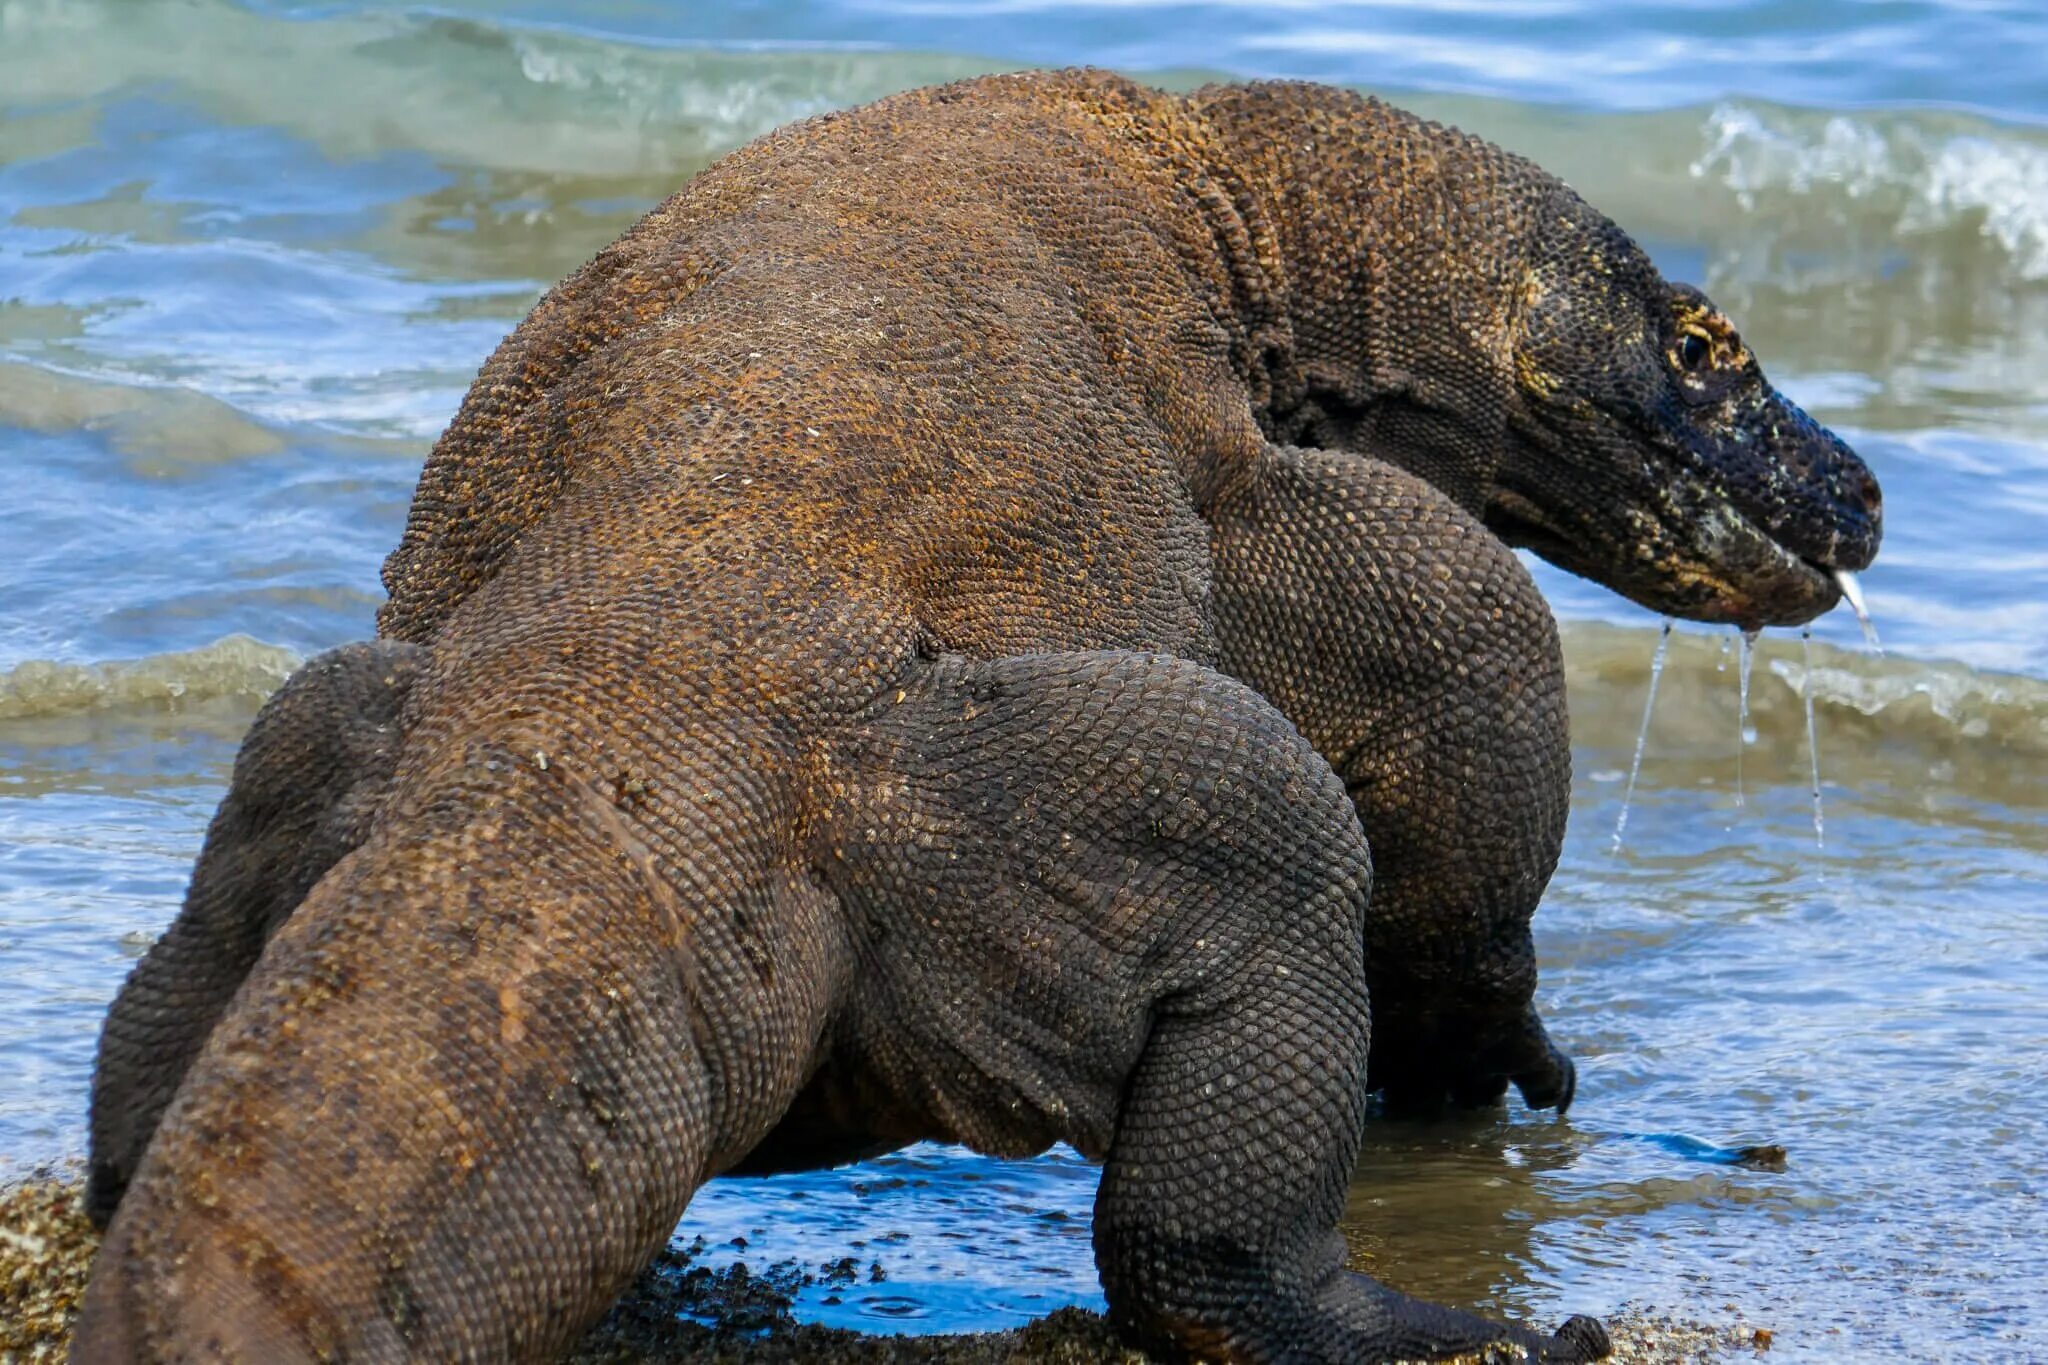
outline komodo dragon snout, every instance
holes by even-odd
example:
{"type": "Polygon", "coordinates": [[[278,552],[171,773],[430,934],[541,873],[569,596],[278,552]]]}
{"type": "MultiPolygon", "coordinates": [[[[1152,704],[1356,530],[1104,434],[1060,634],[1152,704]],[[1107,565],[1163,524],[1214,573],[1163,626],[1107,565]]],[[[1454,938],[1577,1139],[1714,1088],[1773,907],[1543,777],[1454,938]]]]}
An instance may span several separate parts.
{"type": "Polygon", "coordinates": [[[1860,571],[1875,557],[1881,533],[1881,494],[1872,473],[1847,445],[1772,387],[1730,321],[1696,288],[1666,282],[1638,246],[1574,198],[1551,221],[1550,246],[1537,253],[1514,355],[1517,398],[1509,424],[1512,435],[1484,517],[1491,530],[1662,613],[1747,627],[1799,624],[1833,607],[1841,596],[1836,571],[1860,571]]]}

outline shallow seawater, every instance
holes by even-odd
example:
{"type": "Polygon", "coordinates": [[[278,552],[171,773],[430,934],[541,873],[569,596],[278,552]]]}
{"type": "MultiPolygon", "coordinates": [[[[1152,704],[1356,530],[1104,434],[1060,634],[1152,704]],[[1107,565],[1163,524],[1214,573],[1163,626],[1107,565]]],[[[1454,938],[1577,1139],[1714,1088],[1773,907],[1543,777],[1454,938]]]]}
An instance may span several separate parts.
{"type": "MultiPolygon", "coordinates": [[[[1812,675],[1827,842],[1816,848],[1797,638],[1766,635],[1752,679],[1756,743],[1742,744],[1735,659],[1716,634],[1680,626],[1658,696],[1622,850],[1609,851],[1642,712],[1657,624],[1590,584],[1538,570],[1568,629],[1577,779],[1570,844],[1538,924],[1548,1018],[1582,1063],[1579,1101],[1567,1120],[1520,1110],[1429,1126],[1374,1124],[1345,1227],[1358,1263],[1418,1294],[1544,1320],[1622,1305],[1765,1324],[1792,1358],[2031,1359],[2048,1354],[2048,921],[2048,77],[2048,16],[2031,4],[1757,0],[1741,5],[1541,3],[1255,5],[1154,0],[799,0],[728,7],[546,3],[174,5],[0,0],[0,943],[0,1175],[78,1152],[97,1019],[127,969],[169,919],[253,708],[304,655],[367,633],[421,459],[483,357],[537,296],[710,158],[782,122],[912,85],[1021,64],[1091,60],[1173,81],[1284,73],[1357,83],[1525,151],[1566,178],[1733,314],[1779,384],[1863,451],[1887,488],[1887,543],[1864,582],[1889,654],[1871,656],[1846,610],[1819,622],[1812,675]],[[1743,1143],[1783,1144],[1783,1171],[1718,1160],[1743,1143]]],[[[858,1284],[806,1291],[804,1315],[876,1331],[987,1328],[1098,1296],[1087,1239],[1095,1171],[1064,1151],[1021,1164],[922,1147],[840,1172],[709,1186],[681,1232],[751,1261],[860,1259],[858,1284]]]]}

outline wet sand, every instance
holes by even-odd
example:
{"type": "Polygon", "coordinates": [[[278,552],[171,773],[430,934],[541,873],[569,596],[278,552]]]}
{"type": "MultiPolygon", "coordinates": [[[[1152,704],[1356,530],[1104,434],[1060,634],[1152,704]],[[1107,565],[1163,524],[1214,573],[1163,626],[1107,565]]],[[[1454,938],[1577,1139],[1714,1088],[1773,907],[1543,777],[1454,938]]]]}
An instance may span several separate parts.
{"type": "MultiPolygon", "coordinates": [[[[667,1250],[570,1357],[578,1365],[633,1361],[728,1362],[756,1365],[790,1361],[945,1362],[949,1365],[1143,1365],[1145,1357],[1120,1345],[1101,1316],[1071,1307],[1010,1332],[931,1336],[869,1335],[795,1322],[789,1313],[795,1287],[803,1283],[857,1278],[862,1270],[852,1256],[814,1272],[787,1261],[756,1272],[742,1263],[714,1272],[692,1264],[693,1250],[667,1250]]],[[[99,1238],[81,1211],[82,1186],[73,1171],[23,1182],[0,1192],[0,1361],[61,1361],[68,1353],[70,1327],[85,1289],[99,1238]]],[[[1630,1313],[1609,1321],[1617,1361],[1667,1365],[1752,1358],[1769,1348],[1770,1334],[1747,1325],[1709,1326],[1630,1313]]]]}

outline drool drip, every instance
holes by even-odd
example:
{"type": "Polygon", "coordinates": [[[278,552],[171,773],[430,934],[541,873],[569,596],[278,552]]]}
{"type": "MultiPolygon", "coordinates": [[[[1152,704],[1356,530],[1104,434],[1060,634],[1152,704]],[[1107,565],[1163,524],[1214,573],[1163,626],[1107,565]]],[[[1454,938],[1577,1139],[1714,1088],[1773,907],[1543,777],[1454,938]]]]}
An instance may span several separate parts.
{"type": "Polygon", "coordinates": [[[1859,622],[1866,645],[1879,657],[1883,657],[1884,651],[1860,588],[1860,584],[1854,574],[1846,570],[1836,569],[1832,574],[1859,622]]]}
{"type": "Polygon", "coordinates": [[[1801,683],[1810,765],[1811,792],[1817,849],[1824,849],[1824,823],[1817,748],[1817,734],[1815,720],[1811,642],[1811,629],[1802,629],[1801,635],[1805,669],[1801,683]]]}
{"type": "Polygon", "coordinates": [[[1612,841],[1611,854],[1618,854],[1622,847],[1625,828],[1645,749],[1648,732],[1659,682],[1666,661],[1673,622],[1667,617],[1663,622],[1659,641],[1653,659],[1641,726],[1635,748],[1628,780],[1612,841]]]}
{"type": "Polygon", "coordinates": [[[1755,647],[1760,632],[1756,630],[1743,630],[1741,634],[1738,693],[1739,742],[1736,757],[1736,786],[1735,803],[1739,808],[1745,804],[1744,764],[1744,750],[1757,740],[1757,730],[1749,716],[1749,698],[1755,647]]]}

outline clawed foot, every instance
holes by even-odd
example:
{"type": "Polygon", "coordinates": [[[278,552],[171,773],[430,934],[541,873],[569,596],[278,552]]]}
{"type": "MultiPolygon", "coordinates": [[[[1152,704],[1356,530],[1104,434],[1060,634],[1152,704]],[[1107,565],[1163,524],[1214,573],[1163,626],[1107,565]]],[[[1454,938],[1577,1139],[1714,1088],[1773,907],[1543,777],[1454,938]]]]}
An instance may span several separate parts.
{"type": "Polygon", "coordinates": [[[1510,1072],[1477,1067],[1452,1083],[1449,1099],[1453,1107],[1463,1109],[1485,1108],[1499,1103],[1511,1081],[1531,1110],[1555,1109],[1560,1117],[1568,1110],[1576,1091],[1576,1067],[1568,1055],[1550,1045],[1540,1063],[1527,1069],[1510,1072]]]}
{"type": "Polygon", "coordinates": [[[1410,1298],[1377,1283],[1351,1274],[1340,1293],[1350,1292],[1377,1302],[1377,1357],[1368,1349],[1366,1358],[1520,1360],[1540,1362],[1544,1365],[1574,1365],[1606,1359],[1613,1352],[1610,1337],[1601,1322],[1591,1316],[1572,1315],[1550,1335],[1517,1325],[1492,1322],[1471,1314],[1410,1298]]]}
{"type": "Polygon", "coordinates": [[[1457,1046],[1458,1030],[1447,1026],[1422,1045],[1409,1047],[1398,1057],[1392,1047],[1374,1057],[1375,1084],[1382,1092],[1386,1113],[1409,1118],[1433,1118],[1445,1108],[1484,1109],[1500,1102],[1512,1082],[1530,1109],[1555,1109],[1561,1117],[1573,1102],[1576,1090],[1576,1068],[1571,1058],[1550,1040],[1539,1018],[1531,1009],[1518,1021],[1480,1045],[1457,1046]]]}
{"type": "MultiPolygon", "coordinates": [[[[1503,1360],[1524,1358],[1545,1365],[1580,1365],[1607,1359],[1613,1352],[1612,1342],[1604,1326],[1598,1319],[1585,1315],[1573,1315],[1560,1325],[1554,1334],[1547,1335],[1514,1328],[1512,1341],[1489,1347],[1477,1353],[1479,1359],[1490,1362],[1499,1354],[1503,1360]]],[[[1463,1352],[1448,1358],[1462,1360],[1472,1358],[1473,1352],[1463,1352]]]]}
{"type": "Polygon", "coordinates": [[[1215,1302],[1196,1312],[1119,1312],[1112,1297],[1112,1319],[1126,1342],[1161,1360],[1412,1361],[1456,1361],[1503,1365],[1513,1362],[1537,1362],[1541,1365],[1581,1365],[1606,1359],[1613,1353],[1609,1335],[1597,1318],[1574,1314],[1550,1334],[1411,1298],[1360,1274],[1341,1271],[1325,1282],[1310,1304],[1292,1302],[1279,1285],[1253,1297],[1260,1310],[1234,1319],[1215,1315],[1215,1302]]]}
{"type": "Polygon", "coordinates": [[[1554,1108],[1561,1117],[1567,1112],[1575,1096],[1576,1086],[1576,1067],[1570,1057],[1551,1044],[1544,1064],[1536,1069],[1515,1074],[1510,1077],[1530,1109],[1554,1108]]]}
{"type": "MultiPolygon", "coordinates": [[[[1502,1036],[1498,1036],[1480,1051],[1475,1067],[1486,1079],[1492,1093],[1485,1100],[1488,1104],[1498,1099],[1510,1080],[1531,1109],[1554,1108],[1561,1117],[1571,1105],[1576,1089],[1576,1067],[1570,1058],[1552,1042],[1533,1006],[1502,1036]]],[[[1454,1083],[1453,1096],[1461,1099],[1458,1085],[1454,1083]]]]}

